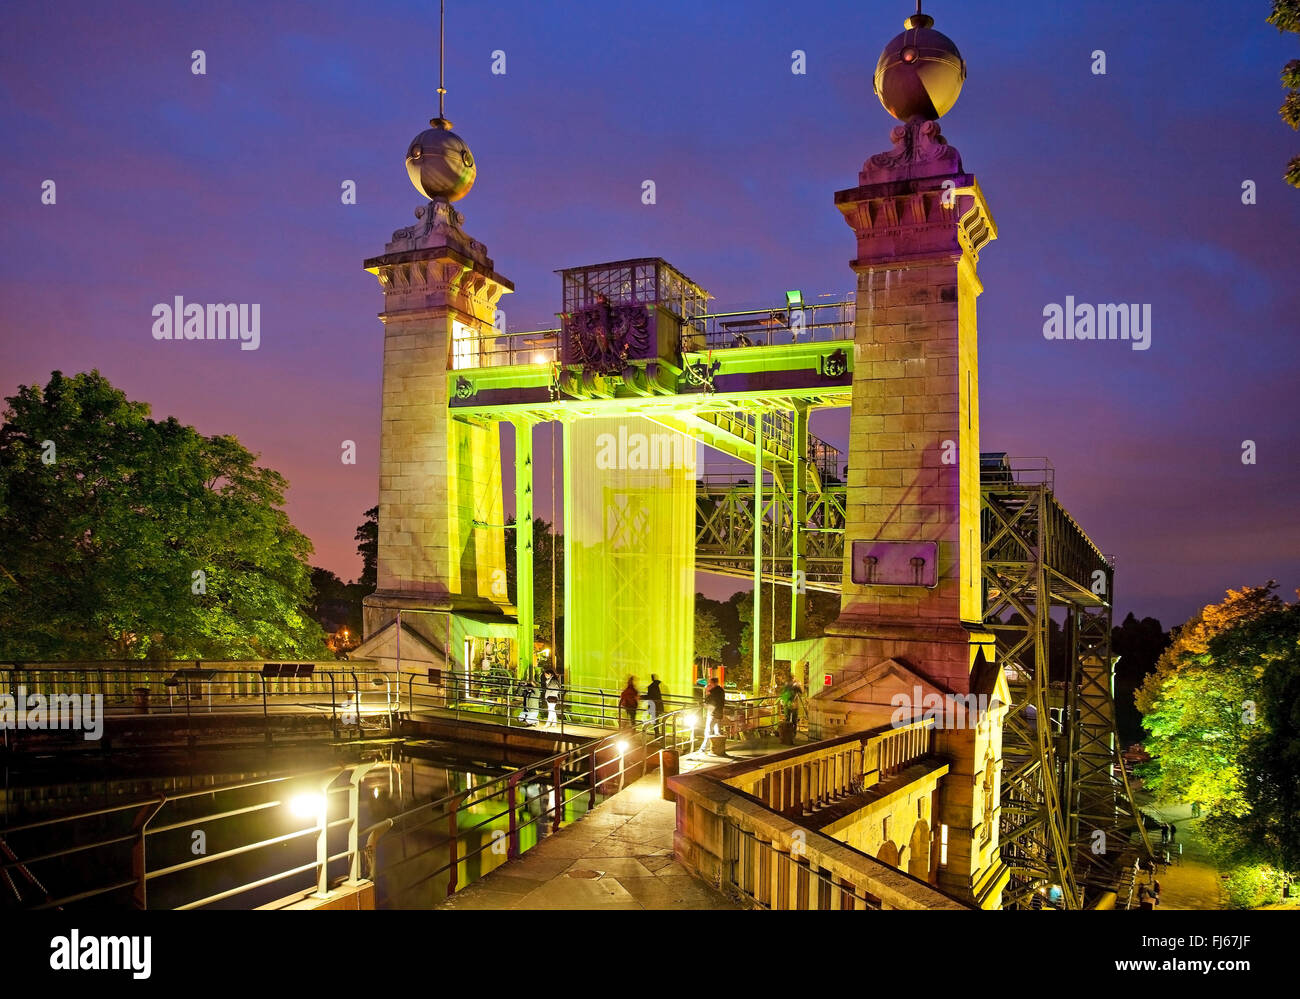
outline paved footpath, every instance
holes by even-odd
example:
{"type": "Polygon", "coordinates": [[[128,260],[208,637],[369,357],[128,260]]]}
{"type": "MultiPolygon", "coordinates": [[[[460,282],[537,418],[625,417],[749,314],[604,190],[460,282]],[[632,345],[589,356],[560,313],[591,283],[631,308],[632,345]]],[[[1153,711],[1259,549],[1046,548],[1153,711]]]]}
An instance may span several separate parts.
{"type": "Polygon", "coordinates": [[[1157,875],[1161,885],[1161,898],[1156,910],[1216,910],[1224,908],[1220,891],[1220,873],[1198,835],[1201,819],[1191,817],[1191,807],[1185,804],[1158,805],[1147,795],[1139,792],[1138,797],[1143,809],[1161,821],[1171,822],[1178,827],[1176,838],[1172,843],[1161,844],[1159,829],[1147,830],[1155,851],[1168,850],[1173,860],[1166,871],[1157,875]],[[1182,845],[1181,863],[1177,859],[1178,843],[1182,845]]]}
{"type": "MultiPolygon", "coordinates": [[[[718,891],[691,875],[672,858],[676,805],[661,798],[659,773],[654,771],[597,805],[582,819],[547,837],[513,861],[502,865],[437,906],[443,909],[514,909],[537,910],[562,909],[734,909],[738,907],[718,891]]],[[[733,748],[731,757],[682,756],[681,772],[734,762],[738,759],[788,748],[777,744],[752,750],[733,748]]]]}

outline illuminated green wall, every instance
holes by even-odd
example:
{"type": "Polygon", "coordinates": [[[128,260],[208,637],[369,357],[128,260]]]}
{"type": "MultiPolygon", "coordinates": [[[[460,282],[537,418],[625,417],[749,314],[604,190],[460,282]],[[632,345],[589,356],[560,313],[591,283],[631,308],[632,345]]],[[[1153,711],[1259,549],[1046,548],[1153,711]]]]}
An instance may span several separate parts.
{"type": "Polygon", "coordinates": [[[653,672],[660,677],[666,694],[687,694],[693,682],[693,649],[696,444],[690,438],[641,417],[586,419],[566,427],[564,464],[565,514],[565,659],[568,684],[620,689],[632,674],[643,692],[653,672]]]}

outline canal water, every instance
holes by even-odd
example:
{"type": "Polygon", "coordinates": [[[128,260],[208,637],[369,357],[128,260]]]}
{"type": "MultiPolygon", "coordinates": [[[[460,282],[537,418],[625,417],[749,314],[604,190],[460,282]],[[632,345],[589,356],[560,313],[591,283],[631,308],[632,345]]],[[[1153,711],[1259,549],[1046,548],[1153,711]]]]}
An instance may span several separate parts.
{"type": "MultiPolygon", "coordinates": [[[[360,762],[376,763],[364,780],[360,795],[360,828],[501,777],[528,760],[492,755],[502,750],[420,740],[303,748],[121,753],[99,756],[8,759],[0,787],[0,862],[10,864],[0,882],[0,909],[20,909],[99,888],[111,890],[64,905],[65,910],[136,908],[139,883],[133,865],[133,825],[146,813],[137,807],[87,815],[160,796],[202,792],[169,802],[149,821],[147,908],[169,910],[315,862],[316,836],[291,837],[294,832],[315,827],[315,820],[302,807],[329,774],[309,778],[312,771],[360,762]],[[236,790],[222,790],[223,785],[287,776],[287,781],[236,790]],[[261,842],[267,846],[197,865],[193,862],[261,842]],[[94,848],[43,861],[40,856],[90,844],[94,848]],[[63,816],[79,816],[67,822],[45,822],[63,816]]],[[[452,822],[440,809],[437,821],[424,821],[430,809],[400,821],[379,840],[366,872],[374,871],[379,906],[385,908],[427,908],[446,898],[451,880],[452,822]]],[[[456,885],[462,888],[506,861],[509,821],[504,800],[500,798],[460,808],[455,815],[456,885]]],[[[519,785],[516,814],[520,850],[528,849],[549,830],[554,791],[537,778],[519,785]]],[[[213,902],[207,908],[246,909],[266,904],[315,885],[314,869],[213,902]]],[[[330,855],[346,850],[348,830],[342,826],[329,832],[330,855]]],[[[565,822],[578,819],[587,809],[586,794],[565,806],[565,822]]],[[[346,794],[330,795],[330,822],[346,815],[346,794]]],[[[348,873],[345,860],[331,863],[331,878],[348,873]]]]}

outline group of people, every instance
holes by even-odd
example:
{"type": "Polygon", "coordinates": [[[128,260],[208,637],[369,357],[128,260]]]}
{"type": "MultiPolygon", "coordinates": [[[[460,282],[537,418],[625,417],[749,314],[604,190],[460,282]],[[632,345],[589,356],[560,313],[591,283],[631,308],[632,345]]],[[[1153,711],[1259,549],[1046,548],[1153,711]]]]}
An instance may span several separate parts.
{"type": "MultiPolygon", "coordinates": [[[[639,708],[644,701],[649,721],[655,722],[664,715],[664,690],[659,677],[652,673],[651,680],[643,696],[638,689],[635,676],[629,676],[625,687],[619,695],[620,720],[626,727],[635,728],[639,708]]],[[[723,736],[723,723],[725,712],[725,690],[716,678],[710,678],[702,696],[705,710],[704,740],[723,736]]],[[[656,727],[656,734],[663,734],[659,722],[656,727]]]]}
{"type": "MultiPolygon", "coordinates": [[[[619,697],[620,721],[625,719],[628,727],[635,728],[637,715],[640,705],[645,703],[649,721],[654,722],[664,714],[664,694],[661,681],[656,674],[651,674],[651,681],[643,696],[637,689],[635,676],[629,676],[625,687],[619,697]]],[[[658,734],[661,730],[661,722],[655,727],[658,734]]]]}
{"type": "Polygon", "coordinates": [[[558,712],[561,699],[562,687],[560,676],[551,666],[546,666],[540,682],[540,690],[526,680],[521,690],[522,705],[518,717],[526,726],[538,724],[540,704],[545,703],[547,711],[546,721],[542,729],[554,729],[559,723],[558,712]]]}

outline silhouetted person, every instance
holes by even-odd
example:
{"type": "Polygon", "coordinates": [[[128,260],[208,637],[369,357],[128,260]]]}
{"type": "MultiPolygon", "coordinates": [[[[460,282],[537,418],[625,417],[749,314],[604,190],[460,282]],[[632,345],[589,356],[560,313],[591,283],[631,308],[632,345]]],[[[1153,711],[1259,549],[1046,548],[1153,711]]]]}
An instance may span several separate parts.
{"type": "Polygon", "coordinates": [[[621,711],[626,713],[630,727],[636,728],[636,717],[640,696],[635,684],[635,676],[629,676],[627,685],[621,693],[619,703],[621,711]]]}
{"type": "Polygon", "coordinates": [[[663,694],[660,681],[656,674],[652,674],[652,682],[647,686],[646,697],[648,708],[649,720],[656,721],[655,730],[656,736],[662,735],[662,721],[658,721],[664,712],[663,694]]]}
{"type": "Polygon", "coordinates": [[[725,691],[716,679],[710,678],[704,694],[704,702],[706,709],[705,730],[704,737],[706,750],[709,744],[708,740],[722,735],[722,725],[725,708],[725,691]]]}

